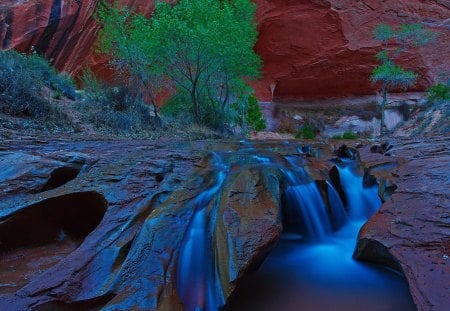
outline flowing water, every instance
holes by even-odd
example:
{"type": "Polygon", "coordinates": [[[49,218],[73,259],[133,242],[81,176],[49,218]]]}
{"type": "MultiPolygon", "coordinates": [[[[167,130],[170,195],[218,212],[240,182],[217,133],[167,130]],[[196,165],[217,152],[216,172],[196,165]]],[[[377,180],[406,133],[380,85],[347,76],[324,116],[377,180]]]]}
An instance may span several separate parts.
{"type": "Polygon", "coordinates": [[[217,310],[218,306],[223,305],[223,299],[219,299],[220,294],[220,290],[216,289],[217,284],[211,252],[211,243],[207,228],[207,213],[206,208],[221,187],[226,175],[226,166],[223,165],[217,155],[213,154],[215,158],[215,165],[218,172],[216,178],[215,184],[198,196],[193,203],[195,209],[193,218],[188,228],[183,242],[178,265],[177,278],[177,289],[184,306],[184,311],[211,310],[217,310]]]}
{"type": "Polygon", "coordinates": [[[402,275],[383,267],[355,261],[352,256],[360,228],[381,205],[376,185],[364,186],[362,177],[357,170],[358,162],[348,161],[339,167],[340,179],[347,201],[346,210],[338,193],[331,183],[327,183],[327,193],[331,211],[328,215],[324,203],[315,183],[307,179],[303,168],[297,167],[294,172],[287,172],[291,185],[286,191],[283,198],[283,222],[285,233],[258,271],[243,281],[236,291],[226,310],[285,311],[319,311],[323,310],[350,311],[403,311],[416,310],[409,292],[407,282],[402,275]]]}

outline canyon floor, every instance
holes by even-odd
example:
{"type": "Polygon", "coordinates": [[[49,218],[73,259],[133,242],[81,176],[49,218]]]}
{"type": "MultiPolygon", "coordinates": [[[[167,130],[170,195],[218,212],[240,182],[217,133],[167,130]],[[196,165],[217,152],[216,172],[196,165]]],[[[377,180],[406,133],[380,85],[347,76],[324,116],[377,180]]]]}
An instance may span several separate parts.
{"type": "Polygon", "coordinates": [[[196,207],[202,199],[206,202],[205,210],[216,281],[224,304],[245,278],[258,268],[279,240],[283,229],[281,197],[287,186],[283,172],[286,159],[295,158],[322,192],[330,182],[339,188],[336,178],[336,163],[348,158],[360,160],[364,179],[378,185],[378,192],[384,203],[380,209],[361,229],[354,255],[358,259],[389,267],[406,277],[413,300],[418,310],[446,310],[450,302],[450,215],[448,170],[450,159],[447,137],[392,139],[387,144],[364,140],[348,141],[247,141],[225,140],[208,141],[138,140],[78,140],[23,136],[1,139],[0,149],[0,305],[9,310],[182,310],[184,301],[179,289],[177,278],[186,233],[197,214],[196,207]],[[223,164],[217,165],[217,156],[223,164]],[[269,162],[275,165],[261,165],[269,162]]]}

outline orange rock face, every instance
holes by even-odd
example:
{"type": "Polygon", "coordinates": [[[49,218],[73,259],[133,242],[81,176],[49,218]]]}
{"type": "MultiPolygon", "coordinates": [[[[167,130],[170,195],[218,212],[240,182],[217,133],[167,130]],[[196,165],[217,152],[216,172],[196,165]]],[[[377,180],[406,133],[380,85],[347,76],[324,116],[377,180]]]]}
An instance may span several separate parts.
{"type": "Polygon", "coordinates": [[[273,99],[279,101],[302,100],[332,98],[373,94],[376,89],[369,81],[369,75],[376,63],[374,56],[378,49],[378,43],[372,39],[372,33],[375,26],[382,22],[393,24],[416,22],[423,22],[441,32],[440,38],[432,47],[409,52],[405,58],[405,63],[411,68],[419,72],[423,78],[418,85],[418,91],[436,79],[439,74],[450,70],[450,48],[448,44],[449,34],[447,20],[450,16],[450,1],[389,0],[385,1],[369,0],[358,1],[346,0],[313,0],[283,1],[257,0],[260,37],[256,49],[264,60],[263,79],[254,84],[260,98],[267,100],[273,99]]]}
{"type": "MultiPolygon", "coordinates": [[[[376,64],[374,56],[378,49],[378,43],[372,39],[373,27],[382,22],[397,24],[411,22],[423,22],[441,33],[439,40],[429,47],[407,52],[404,61],[410,68],[419,72],[422,78],[415,90],[422,90],[440,76],[450,71],[449,21],[450,15],[450,2],[446,0],[358,0],[255,0],[258,6],[257,17],[260,36],[256,48],[264,63],[262,78],[252,84],[260,100],[293,101],[344,97],[374,94],[377,90],[369,81],[370,72],[376,64]]],[[[3,0],[0,6],[0,47],[4,49],[15,48],[26,52],[33,49],[51,59],[58,69],[76,75],[84,65],[88,65],[101,75],[109,75],[104,59],[94,55],[93,46],[99,28],[91,17],[98,1],[74,0],[3,0]]],[[[154,9],[154,1],[138,0],[120,0],[122,4],[137,6],[139,11],[148,14],[154,9]]]]}

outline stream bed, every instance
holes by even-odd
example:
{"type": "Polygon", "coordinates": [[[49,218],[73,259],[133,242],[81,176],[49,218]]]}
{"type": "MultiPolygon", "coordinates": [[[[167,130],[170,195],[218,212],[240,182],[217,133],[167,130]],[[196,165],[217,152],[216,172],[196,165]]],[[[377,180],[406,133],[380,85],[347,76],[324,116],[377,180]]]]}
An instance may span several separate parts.
{"type": "MultiPolygon", "coordinates": [[[[317,212],[311,215],[311,211],[319,211],[323,214],[323,202],[317,199],[318,191],[311,190],[316,186],[314,182],[302,186],[294,185],[285,192],[290,193],[284,201],[284,217],[291,217],[283,221],[285,225],[283,236],[257,271],[243,280],[237,288],[228,305],[226,310],[292,311],[296,310],[309,311],[341,310],[350,311],[401,311],[417,310],[410,295],[407,282],[403,275],[384,267],[357,261],[352,258],[359,230],[363,225],[381,206],[381,200],[377,196],[377,185],[363,186],[363,177],[358,174],[357,163],[353,161],[348,161],[338,166],[341,184],[347,199],[345,222],[338,230],[330,231],[332,221],[317,216],[317,212]],[[306,221],[310,222],[305,230],[294,230],[292,218],[295,214],[296,204],[301,223],[306,221]],[[295,197],[301,197],[300,202],[295,197]]],[[[343,206],[333,187],[328,193],[332,214],[343,214],[339,209],[343,206]]],[[[342,216],[338,219],[342,222],[342,216]]]]}

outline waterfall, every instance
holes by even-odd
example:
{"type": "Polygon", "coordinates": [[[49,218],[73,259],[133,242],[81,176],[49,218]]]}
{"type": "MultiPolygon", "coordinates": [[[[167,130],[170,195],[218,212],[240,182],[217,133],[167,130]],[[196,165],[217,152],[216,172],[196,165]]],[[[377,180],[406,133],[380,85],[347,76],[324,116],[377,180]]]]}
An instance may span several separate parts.
{"type": "Polygon", "coordinates": [[[355,173],[358,163],[355,161],[345,161],[345,167],[337,166],[339,172],[340,180],[342,187],[347,199],[350,217],[354,219],[367,220],[376,212],[381,205],[381,200],[378,195],[378,189],[376,185],[368,187],[364,187],[363,181],[363,177],[355,173]]]}
{"type": "Polygon", "coordinates": [[[376,186],[364,187],[363,177],[358,175],[357,161],[346,161],[343,167],[339,167],[340,181],[348,203],[345,210],[339,194],[330,182],[326,182],[326,195],[330,204],[330,211],[328,215],[319,189],[301,166],[294,166],[295,162],[287,160],[292,165],[283,169],[289,184],[282,198],[284,234],[258,270],[247,278],[235,291],[232,299],[225,310],[241,311],[254,310],[282,310],[286,311],[309,310],[321,311],[328,310],[357,311],[361,310],[374,311],[399,310],[412,311],[416,309],[408,290],[408,284],[400,275],[382,267],[356,261],[352,257],[359,230],[371,214],[375,212],[381,205],[376,186]],[[304,239],[298,239],[292,232],[303,234],[304,239]]]}
{"type": "Polygon", "coordinates": [[[222,304],[222,301],[218,302],[216,288],[216,275],[214,268],[211,247],[211,243],[207,228],[207,215],[206,208],[215,195],[221,187],[226,176],[226,166],[222,164],[220,159],[217,154],[213,153],[212,155],[216,164],[215,166],[219,171],[217,175],[215,184],[195,198],[193,203],[195,210],[193,218],[190,223],[183,241],[180,253],[177,272],[177,289],[186,311],[217,310],[218,305],[222,304]]]}
{"type": "Polygon", "coordinates": [[[288,227],[287,230],[297,232],[303,235],[306,239],[315,240],[323,240],[325,236],[332,232],[332,228],[329,217],[328,217],[325,204],[315,183],[311,181],[310,183],[292,186],[287,189],[284,195],[284,199],[285,207],[283,223],[288,227]],[[299,226],[295,230],[289,225],[293,223],[299,226]]]}
{"type": "Polygon", "coordinates": [[[327,187],[327,193],[329,204],[330,204],[331,220],[333,227],[336,230],[344,226],[347,221],[347,215],[344,206],[340,197],[338,193],[332,184],[328,181],[326,181],[327,187]]]}
{"type": "MultiPolygon", "coordinates": [[[[306,171],[301,167],[297,167],[295,173],[289,170],[286,174],[289,180],[292,185],[287,188],[282,199],[284,204],[283,215],[283,222],[286,231],[291,231],[301,234],[305,239],[312,240],[323,240],[326,236],[332,232],[332,226],[327,212],[326,207],[320,192],[315,182],[311,181],[306,171]]],[[[294,161],[287,159],[292,165],[294,161]]]]}

